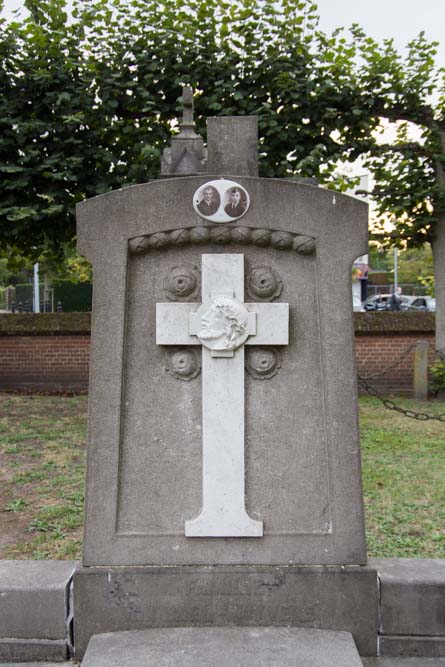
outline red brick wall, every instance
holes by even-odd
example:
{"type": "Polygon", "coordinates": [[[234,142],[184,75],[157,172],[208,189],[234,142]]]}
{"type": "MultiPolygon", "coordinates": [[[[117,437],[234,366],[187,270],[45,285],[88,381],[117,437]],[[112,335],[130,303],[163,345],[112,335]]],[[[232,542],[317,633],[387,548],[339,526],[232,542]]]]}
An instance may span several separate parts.
{"type": "MultiPolygon", "coordinates": [[[[88,386],[90,339],[89,335],[34,336],[0,336],[0,390],[73,391],[86,390],[88,386]]],[[[433,334],[423,334],[392,335],[373,334],[356,336],[356,357],[358,374],[365,376],[380,373],[391,364],[417,340],[427,340],[431,342],[430,355],[430,363],[434,361],[433,334]]],[[[413,384],[414,349],[393,369],[387,373],[368,381],[379,390],[388,393],[411,393],[413,384]]]]}
{"type": "Polygon", "coordinates": [[[33,335],[31,336],[0,336],[0,390],[5,391],[17,390],[40,391],[75,391],[86,390],[88,386],[90,335],[33,335]]]}
{"type": "Polygon", "coordinates": [[[429,361],[431,365],[434,361],[434,335],[424,332],[408,334],[386,334],[355,335],[356,360],[358,374],[364,377],[380,373],[393,364],[402,354],[404,357],[396,366],[388,372],[368,380],[370,384],[378,390],[387,393],[412,393],[414,368],[414,348],[405,355],[403,354],[419,340],[426,340],[430,343],[429,354],[429,361]]]}
{"type": "MultiPolygon", "coordinates": [[[[61,314],[32,314],[0,315],[0,391],[20,390],[35,391],[78,391],[88,389],[88,377],[90,338],[90,315],[86,313],[65,313],[61,314]]],[[[416,313],[356,313],[354,317],[357,367],[359,374],[366,377],[383,371],[417,340],[427,340],[432,344],[430,348],[430,362],[434,362],[434,314],[416,313]]],[[[369,380],[373,386],[386,393],[411,393],[413,388],[413,370],[414,350],[392,370],[369,380]]]]}

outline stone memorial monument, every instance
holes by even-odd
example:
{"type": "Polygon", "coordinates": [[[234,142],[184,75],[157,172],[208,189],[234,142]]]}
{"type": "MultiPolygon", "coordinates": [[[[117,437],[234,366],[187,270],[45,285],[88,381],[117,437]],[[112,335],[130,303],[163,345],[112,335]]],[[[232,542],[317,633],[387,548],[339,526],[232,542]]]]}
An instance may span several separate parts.
{"type": "Polygon", "coordinates": [[[256,118],[210,118],[207,152],[193,128],[191,92],[186,90],[184,125],[164,155],[161,180],[98,196],[78,206],[78,248],[94,265],[94,289],[84,558],[74,577],[76,655],[81,658],[91,635],[104,632],[185,626],[296,626],[351,632],[362,655],[374,655],[377,630],[376,571],[367,567],[362,502],[350,277],[352,261],[367,251],[367,209],[364,203],[313,185],[285,179],[258,179],[256,118]]]}

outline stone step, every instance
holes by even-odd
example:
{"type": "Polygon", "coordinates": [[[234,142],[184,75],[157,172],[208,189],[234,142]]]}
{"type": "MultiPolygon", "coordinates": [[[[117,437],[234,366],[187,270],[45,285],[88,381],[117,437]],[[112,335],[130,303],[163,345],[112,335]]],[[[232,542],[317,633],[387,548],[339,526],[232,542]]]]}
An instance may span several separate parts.
{"type": "Polygon", "coordinates": [[[289,667],[363,667],[351,634],[347,632],[283,627],[184,627],[141,630],[94,635],[91,639],[81,665],[83,667],[197,667],[289,667]]]}
{"type": "Polygon", "coordinates": [[[362,658],[363,667],[445,667],[445,657],[434,658],[414,657],[404,657],[400,658],[390,657],[384,657],[380,658],[362,658]]]}
{"type": "Polygon", "coordinates": [[[79,667],[80,663],[76,661],[50,662],[4,662],[0,661],[0,667],[79,667]]]}
{"type": "MultiPolygon", "coordinates": [[[[395,658],[388,657],[384,658],[362,658],[363,667],[445,667],[445,657],[441,658],[421,658],[417,657],[403,658],[395,658]]],[[[55,662],[28,662],[24,663],[10,662],[0,662],[1,667],[80,667],[80,663],[76,661],[55,662]]]]}

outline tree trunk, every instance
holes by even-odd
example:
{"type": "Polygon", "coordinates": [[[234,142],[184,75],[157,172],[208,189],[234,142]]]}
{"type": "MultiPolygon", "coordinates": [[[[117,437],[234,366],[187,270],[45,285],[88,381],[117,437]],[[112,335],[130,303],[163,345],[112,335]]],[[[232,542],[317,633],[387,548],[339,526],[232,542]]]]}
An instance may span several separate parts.
{"type": "Polygon", "coordinates": [[[435,327],[436,339],[436,350],[445,354],[445,214],[437,221],[435,232],[435,237],[432,246],[434,266],[436,305],[436,323],[435,327]]]}
{"type": "MultiPolygon", "coordinates": [[[[436,349],[445,355],[445,211],[443,205],[442,206],[434,232],[434,237],[432,244],[434,266],[436,305],[436,349]]],[[[443,165],[440,161],[437,166],[437,174],[439,186],[445,191],[445,170],[443,165]]],[[[442,153],[445,154],[445,129],[440,128],[440,134],[442,149],[442,153]]]]}

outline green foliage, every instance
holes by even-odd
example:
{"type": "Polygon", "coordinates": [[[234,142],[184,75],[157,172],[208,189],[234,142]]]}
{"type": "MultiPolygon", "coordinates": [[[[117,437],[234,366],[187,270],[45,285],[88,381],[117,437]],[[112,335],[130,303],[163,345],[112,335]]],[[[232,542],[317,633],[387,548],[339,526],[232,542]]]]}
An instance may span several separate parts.
{"type": "MultiPolygon", "coordinates": [[[[428,293],[434,292],[433,265],[433,260],[431,248],[430,244],[423,244],[423,246],[400,251],[398,255],[398,280],[399,284],[411,284],[428,287],[428,293]]],[[[390,250],[387,257],[389,270],[394,272],[394,254],[390,250]]]]}
{"type": "Polygon", "coordinates": [[[5,286],[9,285],[12,277],[14,273],[8,269],[8,262],[7,258],[0,258],[0,285],[5,286]]]}
{"type": "Polygon", "coordinates": [[[422,34],[410,44],[406,56],[398,53],[390,39],[378,44],[354,25],[349,33],[340,29],[327,36],[317,29],[316,6],[307,0],[281,0],[280,4],[253,0],[189,0],[185,5],[177,0],[73,0],[72,19],[68,20],[65,0],[26,0],[29,16],[22,21],[0,20],[0,194],[0,236],[3,249],[18,249],[31,258],[64,254],[66,246],[74,241],[74,206],[84,198],[157,177],[160,155],[169,140],[174,120],[180,113],[180,84],[189,83],[196,89],[195,102],[198,129],[204,136],[206,116],[258,114],[260,134],[260,174],[267,177],[314,176],[331,187],[346,189],[349,178],[334,176],[338,162],[362,156],[375,177],[379,212],[397,220],[400,236],[413,246],[430,240],[444,201],[436,178],[437,166],[443,159],[439,133],[444,114],[443,99],[434,113],[427,103],[430,94],[443,85],[443,76],[434,65],[435,45],[427,42],[422,34]],[[381,117],[399,122],[396,146],[383,144],[377,135],[381,117]],[[420,127],[421,139],[410,140],[408,121],[420,127]]]}
{"type": "Polygon", "coordinates": [[[431,390],[435,395],[441,392],[445,392],[445,360],[439,360],[430,368],[431,384],[431,390]]]}
{"type": "MultiPolygon", "coordinates": [[[[398,283],[403,285],[407,284],[420,286],[426,288],[425,293],[434,296],[434,276],[433,257],[430,244],[425,243],[420,246],[401,250],[398,254],[398,283]]],[[[393,282],[394,262],[394,255],[393,248],[388,249],[371,244],[369,252],[369,264],[372,271],[388,271],[388,283],[393,282]]]]}

